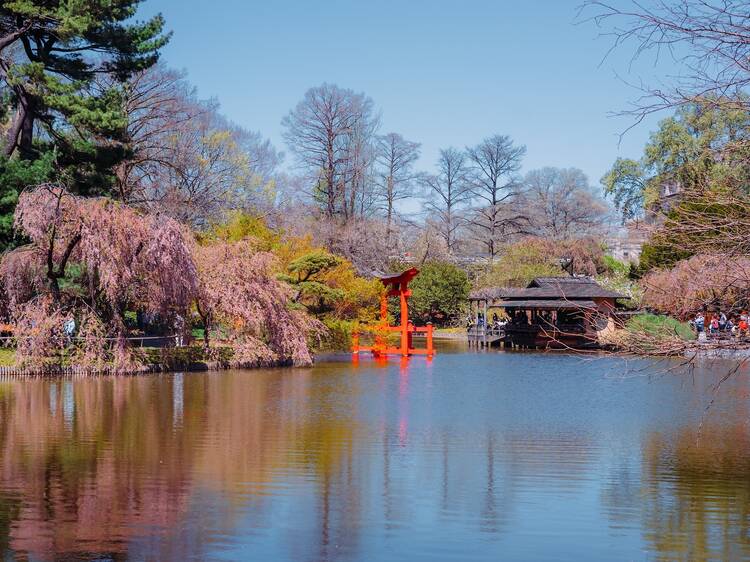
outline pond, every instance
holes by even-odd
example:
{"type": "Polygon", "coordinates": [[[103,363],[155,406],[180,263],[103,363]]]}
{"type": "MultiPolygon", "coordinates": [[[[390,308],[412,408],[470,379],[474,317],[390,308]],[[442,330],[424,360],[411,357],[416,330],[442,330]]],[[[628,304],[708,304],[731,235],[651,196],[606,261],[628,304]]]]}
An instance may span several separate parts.
{"type": "Polygon", "coordinates": [[[312,368],[46,380],[0,380],[0,555],[12,559],[91,559],[335,561],[745,559],[750,558],[750,373],[743,367],[714,393],[714,386],[733,364],[725,362],[702,363],[689,373],[667,371],[678,364],[538,353],[470,352],[459,347],[427,358],[352,361],[348,356],[323,361],[312,368]]]}

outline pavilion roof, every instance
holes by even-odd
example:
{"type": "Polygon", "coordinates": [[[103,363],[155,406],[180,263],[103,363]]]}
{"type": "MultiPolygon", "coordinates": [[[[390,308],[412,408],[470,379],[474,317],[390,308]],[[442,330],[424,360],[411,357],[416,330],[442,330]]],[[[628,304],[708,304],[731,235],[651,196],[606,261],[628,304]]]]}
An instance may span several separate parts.
{"type": "Polygon", "coordinates": [[[500,287],[481,289],[470,293],[470,300],[489,300],[493,301],[527,299],[525,300],[553,299],[576,300],[598,298],[612,298],[617,299],[629,297],[605,288],[589,277],[540,277],[535,279],[525,288],[508,288],[500,287]]]}
{"type": "Polygon", "coordinates": [[[574,301],[562,300],[503,300],[497,305],[504,308],[540,309],[548,310],[571,309],[595,309],[597,306],[595,302],[590,300],[578,300],[574,301]]]}

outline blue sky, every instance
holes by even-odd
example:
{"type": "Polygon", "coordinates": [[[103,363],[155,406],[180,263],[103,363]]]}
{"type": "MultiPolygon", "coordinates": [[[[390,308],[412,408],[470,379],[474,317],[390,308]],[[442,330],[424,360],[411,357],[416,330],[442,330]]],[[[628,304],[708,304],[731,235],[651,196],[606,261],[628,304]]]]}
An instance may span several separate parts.
{"type": "Polygon", "coordinates": [[[175,36],[162,55],[168,65],[185,70],[202,97],[216,97],[225,115],[245,127],[262,132],[284,151],[280,121],[310,87],[327,81],[369,94],[382,112],[383,132],[395,131],[422,144],[421,168],[430,172],[441,147],[473,145],[493,133],[507,134],[528,149],[523,171],[547,165],[581,167],[594,185],[618,155],[638,157],[658,118],[651,118],[628,133],[621,142],[618,136],[632,120],[613,117],[608,114],[625,108],[638,94],[622,81],[652,80],[655,69],[644,61],[629,70],[630,52],[624,49],[600,64],[611,42],[591,23],[577,23],[579,0],[453,0],[349,1],[337,0],[145,0],[141,15],[162,12],[175,36]]]}

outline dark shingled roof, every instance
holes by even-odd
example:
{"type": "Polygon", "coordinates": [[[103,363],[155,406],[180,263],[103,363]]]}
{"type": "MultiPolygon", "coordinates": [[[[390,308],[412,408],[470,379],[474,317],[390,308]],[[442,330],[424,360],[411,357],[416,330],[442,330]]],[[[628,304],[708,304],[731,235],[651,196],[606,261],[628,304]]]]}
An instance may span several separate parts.
{"type": "Polygon", "coordinates": [[[592,301],[588,300],[576,300],[572,301],[562,300],[504,300],[497,304],[504,308],[544,309],[595,309],[597,304],[592,301]]]}
{"type": "Polygon", "coordinates": [[[528,287],[537,287],[547,285],[558,285],[562,284],[571,285],[578,285],[588,283],[596,283],[591,277],[583,276],[554,276],[550,277],[536,277],[529,283],[528,287]]]}
{"type": "Polygon", "coordinates": [[[605,288],[589,277],[540,277],[535,279],[525,288],[494,288],[482,289],[472,292],[470,296],[470,300],[535,299],[557,299],[574,300],[598,298],[612,298],[616,299],[629,297],[605,288]]]}

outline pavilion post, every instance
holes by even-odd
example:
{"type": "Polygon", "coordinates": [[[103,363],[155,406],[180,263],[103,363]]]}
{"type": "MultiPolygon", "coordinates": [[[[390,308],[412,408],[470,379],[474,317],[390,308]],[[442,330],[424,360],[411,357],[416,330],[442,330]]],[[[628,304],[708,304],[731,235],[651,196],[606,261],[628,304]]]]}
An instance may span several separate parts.
{"type": "Polygon", "coordinates": [[[430,321],[427,324],[427,355],[432,357],[433,353],[433,325],[430,321]]]}
{"type": "Polygon", "coordinates": [[[483,328],[483,343],[484,347],[487,347],[487,339],[488,319],[487,315],[488,311],[487,300],[486,298],[483,302],[484,325],[483,328]]]}

